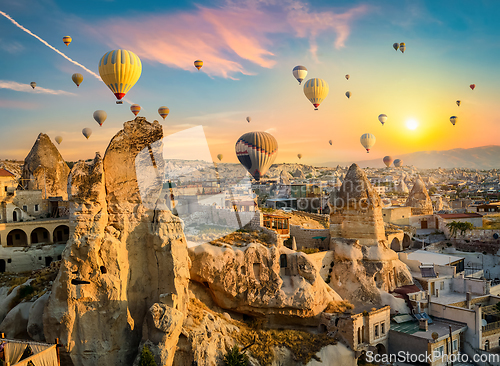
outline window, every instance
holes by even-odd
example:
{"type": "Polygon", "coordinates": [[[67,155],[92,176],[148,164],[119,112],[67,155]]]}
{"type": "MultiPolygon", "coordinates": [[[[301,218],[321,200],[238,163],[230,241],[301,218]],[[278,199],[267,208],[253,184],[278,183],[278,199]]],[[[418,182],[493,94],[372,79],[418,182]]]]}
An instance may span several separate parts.
{"type": "Polygon", "coordinates": [[[436,355],[437,357],[434,358],[435,361],[437,358],[441,358],[444,354],[444,346],[441,346],[435,349],[436,355]]]}
{"type": "Polygon", "coordinates": [[[440,289],[443,290],[444,290],[444,282],[443,280],[440,284],[440,289]]]}
{"type": "Polygon", "coordinates": [[[385,324],[383,321],[380,326],[381,326],[381,333],[382,335],[385,334],[385,324]]]}
{"type": "Polygon", "coordinates": [[[489,351],[490,345],[490,344],[489,340],[486,340],[485,343],[484,349],[485,351],[489,351]]]}
{"type": "Polygon", "coordinates": [[[375,337],[378,337],[379,335],[379,326],[377,325],[376,324],[374,329],[375,337]]]}
{"type": "Polygon", "coordinates": [[[453,350],[454,352],[458,350],[458,339],[454,339],[456,340],[453,340],[453,350]]]}
{"type": "Polygon", "coordinates": [[[35,212],[38,212],[39,210],[39,205],[37,204],[35,204],[34,208],[35,212]]]}
{"type": "Polygon", "coordinates": [[[9,258],[7,261],[7,263],[11,263],[12,261],[13,260],[9,258]]]}
{"type": "Polygon", "coordinates": [[[24,205],[22,207],[23,211],[27,212],[28,210],[28,206],[24,205]]]}

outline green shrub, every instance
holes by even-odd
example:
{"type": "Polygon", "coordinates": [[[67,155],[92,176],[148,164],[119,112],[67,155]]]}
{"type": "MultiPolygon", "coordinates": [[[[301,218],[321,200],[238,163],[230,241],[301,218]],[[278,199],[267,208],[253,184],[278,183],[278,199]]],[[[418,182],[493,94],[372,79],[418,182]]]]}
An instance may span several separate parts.
{"type": "Polygon", "coordinates": [[[154,357],[148,346],[145,345],[142,350],[140,358],[139,366],[157,366],[157,364],[154,359],[154,357]]]}
{"type": "Polygon", "coordinates": [[[235,345],[232,349],[233,350],[228,351],[224,357],[223,364],[225,366],[246,366],[248,362],[248,357],[245,353],[241,353],[239,347],[235,345]]]}

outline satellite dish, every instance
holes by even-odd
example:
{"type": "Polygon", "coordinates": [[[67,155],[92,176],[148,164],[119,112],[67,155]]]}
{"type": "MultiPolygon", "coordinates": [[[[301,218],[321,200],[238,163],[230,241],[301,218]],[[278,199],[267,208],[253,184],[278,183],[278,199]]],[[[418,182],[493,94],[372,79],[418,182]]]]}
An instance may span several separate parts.
{"type": "Polygon", "coordinates": [[[431,335],[431,336],[433,340],[437,340],[439,338],[439,334],[437,332],[433,332],[431,335]]]}
{"type": "Polygon", "coordinates": [[[487,323],[486,319],[482,319],[482,321],[481,322],[483,327],[487,325],[487,323]]]}

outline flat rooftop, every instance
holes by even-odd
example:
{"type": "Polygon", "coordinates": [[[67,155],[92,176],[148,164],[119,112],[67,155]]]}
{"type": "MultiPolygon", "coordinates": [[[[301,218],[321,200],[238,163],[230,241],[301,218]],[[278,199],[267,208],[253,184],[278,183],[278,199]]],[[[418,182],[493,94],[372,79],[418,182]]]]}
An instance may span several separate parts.
{"type": "Polygon", "coordinates": [[[447,265],[464,259],[464,257],[453,256],[445,254],[440,254],[422,250],[418,250],[408,254],[408,260],[416,260],[423,264],[447,265]]]}
{"type": "Polygon", "coordinates": [[[481,214],[473,213],[458,213],[454,214],[439,214],[437,215],[444,219],[453,219],[472,218],[479,218],[483,216],[481,214]]]}
{"type": "Polygon", "coordinates": [[[457,331],[464,331],[467,329],[467,325],[464,323],[453,322],[434,318],[432,318],[434,322],[428,325],[428,330],[424,331],[419,329],[419,322],[415,320],[402,323],[399,324],[391,320],[391,330],[397,332],[409,334],[419,338],[426,339],[433,342],[432,333],[438,333],[438,340],[441,338],[449,338],[449,327],[450,325],[453,333],[457,331]]]}

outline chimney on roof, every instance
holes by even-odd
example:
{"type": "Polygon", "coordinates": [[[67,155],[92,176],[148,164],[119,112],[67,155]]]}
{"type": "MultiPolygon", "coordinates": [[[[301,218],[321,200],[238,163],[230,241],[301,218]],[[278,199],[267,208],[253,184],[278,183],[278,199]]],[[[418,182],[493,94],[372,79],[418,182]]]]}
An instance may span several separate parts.
{"type": "Polygon", "coordinates": [[[466,307],[467,309],[471,309],[471,301],[472,295],[471,297],[471,292],[467,292],[466,295],[466,307]]]}
{"type": "Polygon", "coordinates": [[[426,331],[428,331],[428,320],[424,318],[425,319],[420,319],[419,322],[419,330],[426,331]]]}

